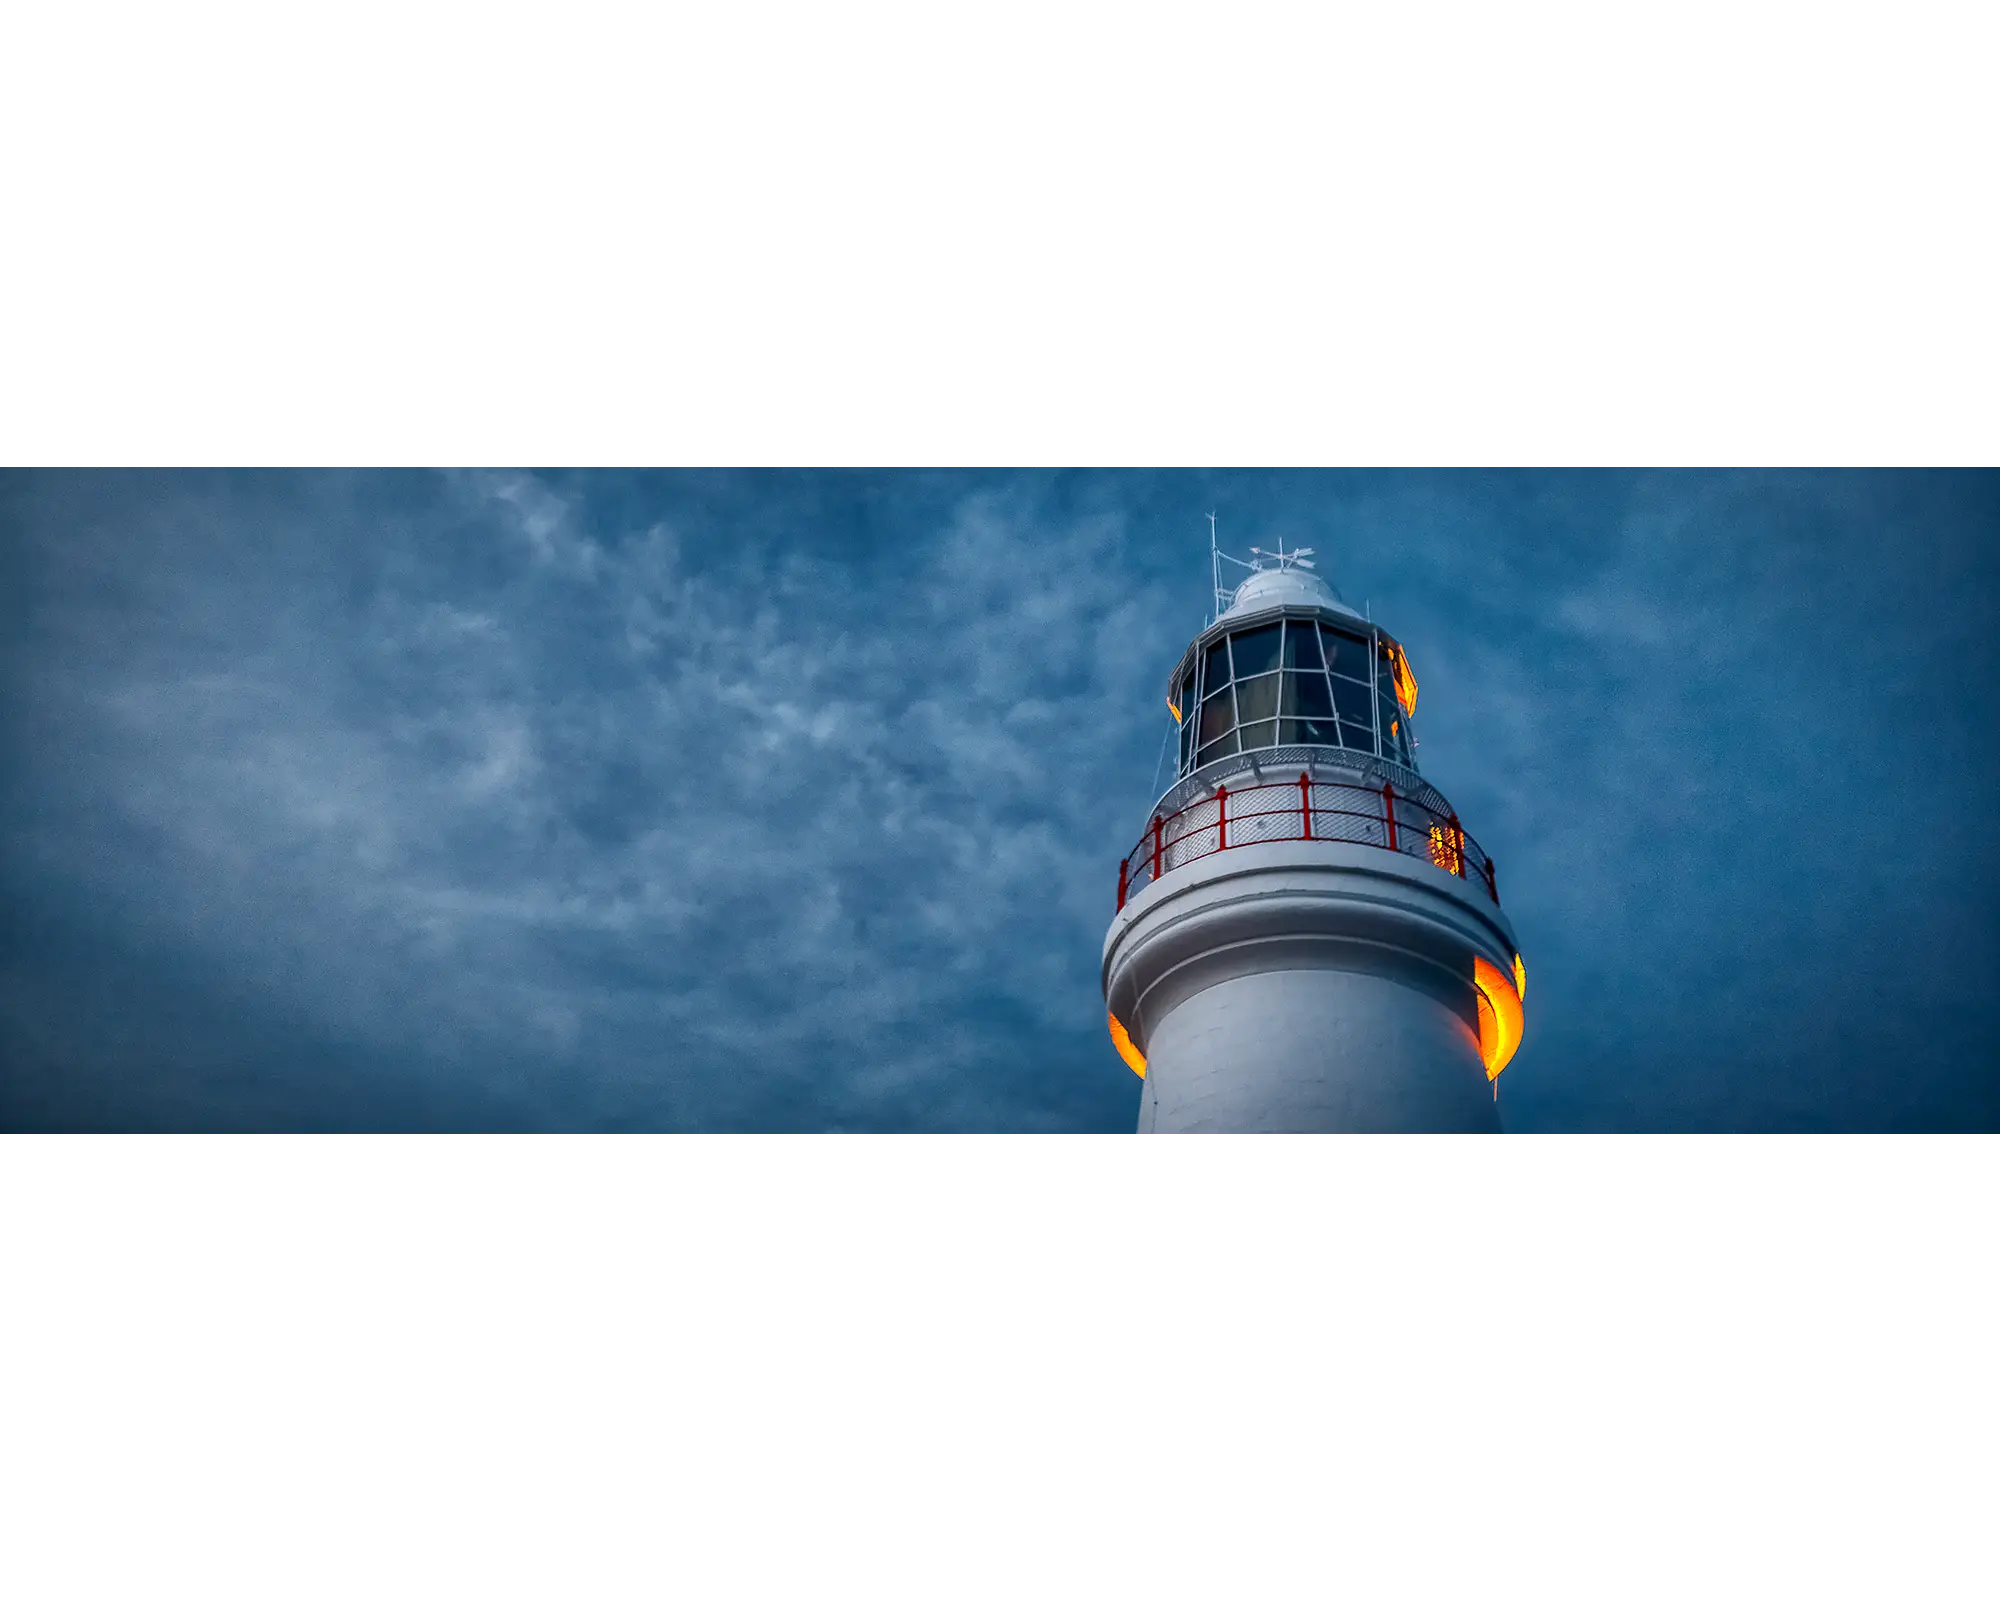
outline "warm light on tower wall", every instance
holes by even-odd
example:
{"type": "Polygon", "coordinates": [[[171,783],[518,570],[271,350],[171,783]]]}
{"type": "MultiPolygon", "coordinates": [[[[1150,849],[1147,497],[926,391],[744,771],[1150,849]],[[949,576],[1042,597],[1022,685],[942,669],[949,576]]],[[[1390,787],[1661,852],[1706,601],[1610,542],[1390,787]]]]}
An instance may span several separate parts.
{"type": "Polygon", "coordinates": [[[1132,1042],[1127,1031],[1114,1014],[1107,1013],[1110,1034],[1117,1052],[1132,1071],[1143,1079],[1146,1075],[1147,1064],[1146,1058],[1132,1042]]]}
{"type": "MultiPolygon", "coordinates": [[[[1479,999],[1479,1038],[1481,1054],[1490,1080],[1496,1078],[1512,1058],[1523,1036],[1524,1018],[1521,994],[1506,974],[1484,958],[1474,956],[1474,981],[1479,999]]],[[[1519,956],[1514,963],[1519,971],[1519,956]]]]}

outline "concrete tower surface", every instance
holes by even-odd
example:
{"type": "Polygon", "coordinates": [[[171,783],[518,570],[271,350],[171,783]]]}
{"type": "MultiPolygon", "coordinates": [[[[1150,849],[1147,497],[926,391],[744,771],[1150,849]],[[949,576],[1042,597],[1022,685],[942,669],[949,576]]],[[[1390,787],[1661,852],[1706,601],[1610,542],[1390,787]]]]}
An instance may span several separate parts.
{"type": "Polygon", "coordinates": [[[1120,869],[1118,909],[1105,939],[1102,974],[1111,1034],[1122,1057],[1144,1079],[1138,1131],[1499,1131],[1496,1080],[1522,1037],[1524,972],[1511,926],[1499,905],[1495,868],[1443,795],[1419,776],[1409,726],[1417,686],[1400,643],[1344,602],[1299,552],[1260,559],[1232,594],[1218,590],[1218,616],[1189,646],[1169,679],[1168,704],[1181,729],[1176,775],[1120,869]]]}

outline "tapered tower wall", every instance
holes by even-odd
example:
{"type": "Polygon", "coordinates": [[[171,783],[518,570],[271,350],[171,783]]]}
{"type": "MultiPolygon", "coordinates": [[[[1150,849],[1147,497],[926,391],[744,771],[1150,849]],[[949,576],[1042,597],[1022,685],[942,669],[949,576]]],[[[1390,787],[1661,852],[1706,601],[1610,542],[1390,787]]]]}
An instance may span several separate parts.
{"type": "Polygon", "coordinates": [[[1453,1005],[1379,976],[1328,967],[1256,972],[1203,990],[1166,1015],[1150,1039],[1148,1092],[1138,1132],[1497,1132],[1501,1128],[1471,1024],[1453,1005]]]}

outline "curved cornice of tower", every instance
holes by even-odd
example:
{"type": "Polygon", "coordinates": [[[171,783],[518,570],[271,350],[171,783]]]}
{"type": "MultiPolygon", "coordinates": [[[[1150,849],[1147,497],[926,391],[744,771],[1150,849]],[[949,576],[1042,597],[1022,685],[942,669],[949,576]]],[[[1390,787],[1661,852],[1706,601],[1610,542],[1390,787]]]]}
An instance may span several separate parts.
{"type": "Polygon", "coordinates": [[[1423,863],[1364,846],[1328,840],[1223,852],[1173,872],[1132,899],[1107,930],[1101,977],[1108,1007],[1143,1053],[1153,1021],[1194,992],[1248,972],[1323,965],[1378,973],[1424,990],[1458,1010],[1476,1030],[1475,956],[1504,968],[1514,959],[1514,934],[1506,915],[1466,884],[1423,863]]]}

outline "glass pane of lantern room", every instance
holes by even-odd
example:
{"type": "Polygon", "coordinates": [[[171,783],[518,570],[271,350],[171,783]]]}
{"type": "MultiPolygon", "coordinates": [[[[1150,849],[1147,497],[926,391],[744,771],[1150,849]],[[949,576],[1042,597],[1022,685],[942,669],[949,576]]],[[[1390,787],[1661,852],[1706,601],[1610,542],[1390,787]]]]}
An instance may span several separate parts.
{"type": "Polygon", "coordinates": [[[1236,688],[1239,721],[1245,724],[1275,716],[1277,712],[1279,674],[1272,673],[1238,681],[1236,688]]]}
{"type": "Polygon", "coordinates": [[[1384,754],[1391,754],[1405,765],[1414,767],[1413,747],[1408,725],[1398,707],[1388,721],[1384,722],[1384,754]]]}
{"type": "Polygon", "coordinates": [[[1232,732],[1223,738],[1201,748],[1197,761],[1197,767],[1220,757],[1238,753],[1237,736],[1232,732]]]}
{"type": "Polygon", "coordinates": [[[1245,724],[1241,731],[1243,749],[1269,748],[1276,744],[1276,732],[1278,724],[1273,720],[1245,724]]]}
{"type": "Polygon", "coordinates": [[[1232,650],[1237,678],[1244,678],[1273,670],[1279,665],[1281,625],[1275,623],[1232,636],[1232,650]]]}
{"type": "Polygon", "coordinates": [[[1206,700],[1201,708],[1200,717],[1199,741],[1204,746],[1228,733],[1234,727],[1235,717],[1232,697],[1226,687],[1223,692],[1206,700]]]}
{"type": "Polygon", "coordinates": [[[1322,625],[1322,641],[1328,670],[1338,675],[1365,683],[1370,681],[1368,647],[1365,641],[1357,636],[1322,625]]]}
{"type": "Polygon", "coordinates": [[[1286,625],[1284,663],[1285,667],[1301,667],[1317,669],[1322,665],[1317,626],[1309,621],[1290,620],[1286,625]]]}
{"type": "Polygon", "coordinates": [[[1371,695],[1366,685],[1335,676],[1331,681],[1331,689],[1335,707],[1340,719],[1364,727],[1372,726],[1371,695]]]}
{"type": "Polygon", "coordinates": [[[1317,672],[1289,672],[1283,675],[1284,684],[1281,702],[1281,714],[1323,720],[1332,718],[1333,708],[1326,677],[1317,672]]]}
{"type": "Polygon", "coordinates": [[[1402,713],[1392,697],[1382,696],[1378,702],[1379,727],[1385,754],[1391,752],[1395,743],[1397,733],[1400,729],[1402,713]]]}
{"type": "Polygon", "coordinates": [[[1206,653],[1202,690],[1204,697],[1212,695],[1219,686],[1226,685],[1230,680],[1228,641],[1224,639],[1216,642],[1206,653]]]}

